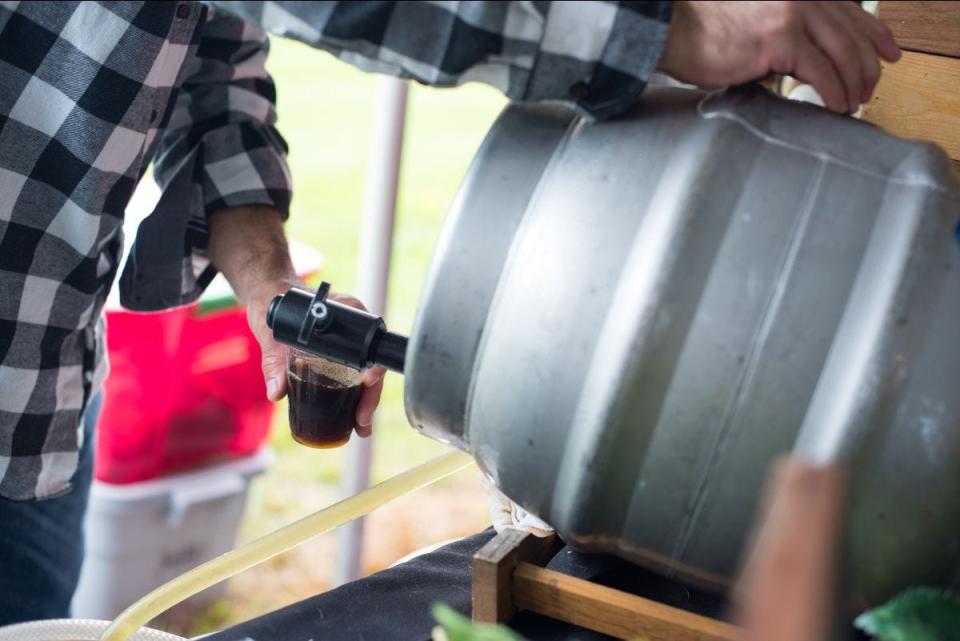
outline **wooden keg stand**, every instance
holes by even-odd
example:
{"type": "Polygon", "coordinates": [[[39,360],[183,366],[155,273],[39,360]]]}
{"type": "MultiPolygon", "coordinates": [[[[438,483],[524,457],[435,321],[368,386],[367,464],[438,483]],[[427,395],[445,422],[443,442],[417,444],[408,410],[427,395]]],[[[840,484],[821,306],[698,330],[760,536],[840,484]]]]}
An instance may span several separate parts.
{"type": "Polygon", "coordinates": [[[736,638],[737,629],[732,625],[661,604],[645,598],[561,573],[542,567],[559,548],[557,537],[540,538],[519,530],[508,529],[501,532],[476,553],[473,562],[473,619],[478,622],[505,623],[519,610],[527,610],[622,639],[648,639],[652,641],[731,641],[736,638]]]}
{"type": "MultiPolygon", "coordinates": [[[[807,641],[826,638],[832,608],[837,544],[842,518],[843,474],[835,467],[813,468],[789,459],[777,466],[771,478],[764,509],[735,594],[737,620],[743,628],[675,608],[638,596],[543,568],[560,546],[555,537],[541,538],[516,530],[505,530],[485,545],[473,558],[473,619],[479,622],[504,623],[518,610],[527,610],[622,639],[659,641],[807,641]]],[[[881,2],[878,16],[891,28],[905,54],[897,64],[886,64],[874,96],[864,107],[863,118],[901,137],[931,140],[945,149],[960,173],[960,2],[881,2]]]]}

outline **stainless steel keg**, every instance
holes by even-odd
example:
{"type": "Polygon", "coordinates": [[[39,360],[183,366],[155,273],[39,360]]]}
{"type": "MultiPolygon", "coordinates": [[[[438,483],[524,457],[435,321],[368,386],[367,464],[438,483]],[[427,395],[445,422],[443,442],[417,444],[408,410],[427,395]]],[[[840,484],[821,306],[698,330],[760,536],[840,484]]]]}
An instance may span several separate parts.
{"type": "Polygon", "coordinates": [[[474,453],[484,472],[511,498],[556,527],[567,541],[587,550],[612,553],[701,586],[725,590],[735,575],[763,481],[773,459],[791,451],[813,461],[848,460],[851,480],[845,579],[846,605],[853,609],[885,599],[909,584],[948,584],[960,578],[960,250],[954,232],[960,213],[960,186],[943,151],[931,144],[899,140],[869,125],[751,88],[709,95],[682,89],[649,90],[638,109],[625,119],[591,125],[551,107],[509,106],[490,131],[457,197],[432,263],[407,355],[405,399],[410,422],[424,432],[474,453]]]}

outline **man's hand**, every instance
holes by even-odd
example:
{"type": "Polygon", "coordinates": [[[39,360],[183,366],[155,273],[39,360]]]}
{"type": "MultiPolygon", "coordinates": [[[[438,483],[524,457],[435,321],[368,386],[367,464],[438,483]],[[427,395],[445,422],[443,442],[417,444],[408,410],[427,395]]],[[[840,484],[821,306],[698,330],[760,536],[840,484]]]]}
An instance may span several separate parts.
{"type": "MultiPolygon", "coordinates": [[[[309,289],[297,278],[290,258],[280,213],[265,207],[240,207],[215,212],[209,216],[209,238],[208,254],[213,262],[229,281],[239,301],[247,310],[248,323],[261,348],[263,373],[269,400],[279,401],[287,392],[287,348],[273,339],[272,331],[266,326],[266,312],[272,299],[294,286],[309,289]]],[[[356,414],[357,434],[365,438],[371,434],[372,416],[380,400],[385,370],[375,367],[366,372],[363,379],[364,388],[356,414]]],[[[365,307],[356,299],[347,295],[330,294],[331,299],[361,309],[365,307]]]]}
{"type": "MultiPolygon", "coordinates": [[[[304,289],[312,289],[300,281],[295,279],[276,281],[251,294],[247,307],[248,322],[261,347],[263,372],[267,387],[267,395],[270,400],[277,401],[287,394],[288,389],[286,372],[287,368],[287,347],[274,340],[272,332],[266,323],[266,314],[268,307],[274,296],[284,294],[289,288],[294,286],[304,289]]],[[[365,438],[372,434],[372,418],[381,396],[384,377],[386,370],[378,366],[365,371],[362,379],[363,389],[358,405],[355,419],[357,435],[365,438]]],[[[330,293],[327,298],[363,310],[367,308],[357,299],[349,295],[330,293]]]]}
{"type": "MultiPolygon", "coordinates": [[[[358,435],[365,438],[372,434],[372,419],[381,397],[384,378],[386,371],[383,367],[375,366],[364,372],[362,383],[364,387],[357,407],[356,418],[356,431],[358,435]]],[[[327,298],[342,304],[366,311],[364,304],[354,297],[344,294],[330,293],[327,298]]]]}
{"type": "Polygon", "coordinates": [[[814,87],[830,110],[840,113],[853,113],[870,98],[880,75],[879,58],[892,62],[900,58],[900,52],[889,29],[853,2],[764,2],[682,1],[675,4],[670,32],[658,69],[680,81],[706,87],[717,87],[743,83],[774,73],[790,75],[814,87]]]}

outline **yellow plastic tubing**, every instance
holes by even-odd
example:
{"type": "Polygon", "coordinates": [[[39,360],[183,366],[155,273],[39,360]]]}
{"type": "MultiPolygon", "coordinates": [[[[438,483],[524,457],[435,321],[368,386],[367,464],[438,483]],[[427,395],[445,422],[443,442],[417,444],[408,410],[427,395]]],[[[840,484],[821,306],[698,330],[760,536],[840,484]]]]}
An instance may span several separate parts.
{"type": "Polygon", "coordinates": [[[469,455],[455,451],[443,455],[392,477],[362,492],[352,496],[199,566],[152,591],[124,611],[104,632],[99,641],[125,641],[142,626],[174,605],[223,580],[286,551],[311,538],[366,514],[392,500],[469,466],[473,461],[469,455]]]}

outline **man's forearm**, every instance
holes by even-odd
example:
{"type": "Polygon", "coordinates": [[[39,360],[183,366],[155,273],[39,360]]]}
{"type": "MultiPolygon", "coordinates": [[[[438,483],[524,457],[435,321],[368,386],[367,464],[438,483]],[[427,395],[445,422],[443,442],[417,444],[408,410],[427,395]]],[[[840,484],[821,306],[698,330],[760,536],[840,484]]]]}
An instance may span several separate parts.
{"type": "Polygon", "coordinates": [[[274,339],[266,323],[266,311],[273,297],[300,283],[295,274],[282,225],[282,215],[274,209],[260,206],[250,206],[222,210],[209,215],[209,233],[208,256],[229,281],[241,304],[245,306],[250,327],[261,347],[263,368],[268,398],[278,400],[285,392],[286,351],[274,339]]]}
{"type": "Polygon", "coordinates": [[[282,224],[281,214],[275,210],[267,207],[250,206],[222,210],[209,215],[209,235],[208,256],[217,268],[229,281],[241,303],[246,306],[262,302],[262,297],[271,296],[281,288],[285,289],[297,282],[282,224]]]}
{"type": "MultiPolygon", "coordinates": [[[[271,331],[266,324],[266,312],[274,296],[285,293],[290,287],[303,284],[297,277],[292,264],[283,228],[281,214],[272,208],[257,206],[223,209],[209,216],[208,257],[230,282],[240,302],[246,307],[248,322],[261,348],[262,364],[268,399],[279,400],[286,392],[286,349],[274,340],[271,331]]],[[[356,429],[359,436],[370,436],[372,416],[379,401],[385,371],[379,367],[372,367],[364,372],[364,389],[357,409],[356,429]]],[[[330,294],[340,303],[364,309],[358,300],[342,294],[330,294]]]]}

